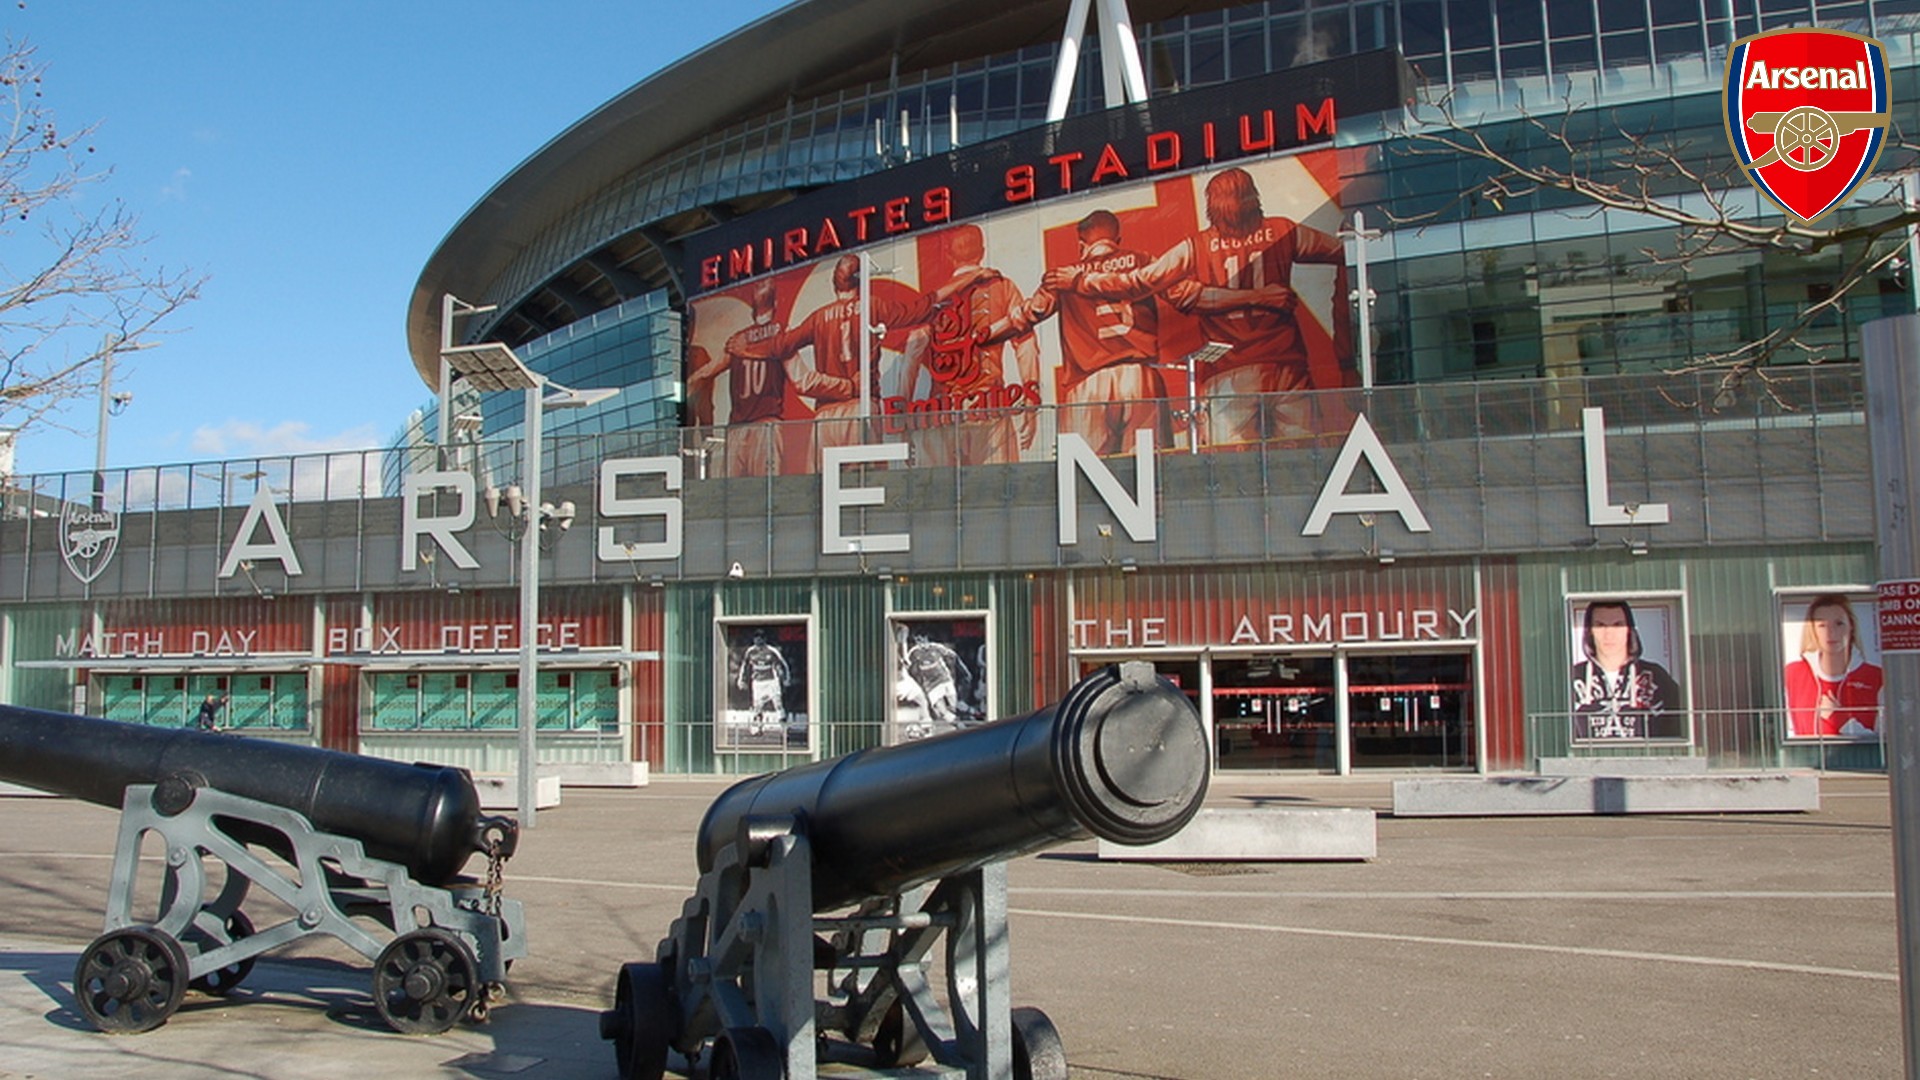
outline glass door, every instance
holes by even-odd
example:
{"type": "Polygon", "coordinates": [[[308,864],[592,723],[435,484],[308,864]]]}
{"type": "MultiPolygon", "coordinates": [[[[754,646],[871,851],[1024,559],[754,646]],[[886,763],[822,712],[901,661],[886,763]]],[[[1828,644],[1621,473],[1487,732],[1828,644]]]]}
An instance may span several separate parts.
{"type": "Polygon", "coordinates": [[[1471,653],[1366,654],[1346,656],[1352,768],[1473,768],[1475,761],[1471,653]]]}
{"type": "Polygon", "coordinates": [[[1217,769],[1225,770],[1336,770],[1337,699],[1334,693],[1334,657],[1289,655],[1266,657],[1215,657],[1212,662],[1212,699],[1217,769]]]}

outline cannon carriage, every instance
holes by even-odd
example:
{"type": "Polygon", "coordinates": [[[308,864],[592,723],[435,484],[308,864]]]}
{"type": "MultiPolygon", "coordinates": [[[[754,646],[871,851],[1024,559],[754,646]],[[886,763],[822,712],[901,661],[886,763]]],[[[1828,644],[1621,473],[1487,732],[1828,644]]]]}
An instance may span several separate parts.
{"type": "Polygon", "coordinates": [[[223,996],[239,985],[262,953],[307,936],[329,935],[372,962],[372,1000],[381,1017],[398,1032],[434,1035],[465,1019],[481,1020],[501,993],[508,964],[526,953],[522,907],[501,894],[501,869],[517,844],[517,822],[484,814],[469,774],[451,767],[410,764],[231,735],[146,727],[95,718],[0,706],[0,779],[121,810],[103,931],[78,958],[73,989],[80,1012],[102,1032],[133,1035],[165,1024],[191,990],[223,996]],[[143,909],[141,846],[153,837],[162,856],[156,902],[143,909]],[[488,859],[484,881],[462,875],[475,853],[488,859]]]}
{"type": "Polygon", "coordinates": [[[812,1080],[815,1076],[965,1077],[969,1080],[1065,1080],[1067,1060],[1060,1036],[1043,1011],[1011,1004],[1005,865],[1011,859],[1092,835],[1132,845],[1171,837],[1199,810],[1207,786],[1208,750],[1199,716],[1182,693],[1145,663],[1126,663],[1095,671],[1055,705],[1031,714],[912,743],[876,748],[743,781],[721,794],[709,808],[696,839],[700,881],[651,960],[625,964],[617,974],[614,1005],[600,1019],[624,1080],[661,1078],[670,1063],[717,1080],[812,1080]]]}

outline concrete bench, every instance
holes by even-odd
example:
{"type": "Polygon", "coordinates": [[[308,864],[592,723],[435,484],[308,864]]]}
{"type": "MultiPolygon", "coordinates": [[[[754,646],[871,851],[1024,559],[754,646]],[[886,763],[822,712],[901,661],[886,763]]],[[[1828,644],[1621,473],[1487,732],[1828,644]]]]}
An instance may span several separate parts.
{"type": "Polygon", "coordinates": [[[1809,772],[1763,772],[1664,776],[1520,776],[1411,778],[1393,781],[1393,813],[1396,817],[1677,813],[1807,812],[1819,809],[1818,777],[1809,772]]]}
{"type": "MultiPolygon", "coordinates": [[[[483,809],[491,811],[516,810],[519,804],[518,777],[512,774],[472,774],[472,780],[483,809]]],[[[535,777],[535,809],[544,809],[559,805],[561,799],[561,777],[556,774],[543,772],[535,777]]]]}
{"type": "Polygon", "coordinates": [[[1706,775],[1709,771],[1705,758],[1695,755],[1670,755],[1666,756],[1612,756],[1542,757],[1537,760],[1536,771],[1541,776],[1583,776],[1706,775]]]}
{"type": "Polygon", "coordinates": [[[1133,847],[1100,840],[1098,856],[1101,860],[1179,862],[1229,861],[1312,861],[1367,860],[1376,856],[1376,814],[1371,808],[1317,807],[1275,807],[1219,808],[1202,808],[1183,830],[1166,840],[1150,845],[1133,847]]]}

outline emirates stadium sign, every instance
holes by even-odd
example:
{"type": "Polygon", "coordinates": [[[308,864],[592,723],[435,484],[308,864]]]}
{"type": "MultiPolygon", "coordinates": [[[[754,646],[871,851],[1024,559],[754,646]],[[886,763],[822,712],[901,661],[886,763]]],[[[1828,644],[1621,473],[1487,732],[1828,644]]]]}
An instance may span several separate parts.
{"type": "Polygon", "coordinates": [[[1888,80],[1883,47],[1877,40],[1845,31],[1799,28],[1775,30],[1741,39],[1730,51],[1723,94],[1724,114],[1729,140],[1744,173],[1764,196],[1796,218],[1811,224],[1843,203],[1872,171],[1886,138],[1889,123],[1888,80]]]}

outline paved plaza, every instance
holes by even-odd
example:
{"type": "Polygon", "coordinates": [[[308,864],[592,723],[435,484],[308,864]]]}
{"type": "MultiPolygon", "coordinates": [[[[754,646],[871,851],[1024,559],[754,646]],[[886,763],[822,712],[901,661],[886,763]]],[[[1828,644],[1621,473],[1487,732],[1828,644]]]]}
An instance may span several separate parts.
{"type": "MultiPolygon", "coordinates": [[[[1378,857],[1370,862],[1245,865],[1101,863],[1090,840],[1015,862],[1009,873],[1015,1002],[1044,1008],[1062,1032],[1075,1078],[1265,1078],[1900,1077],[1902,1066],[1887,783],[1879,776],[1826,775],[1814,814],[1394,820],[1389,779],[1268,776],[1217,779],[1210,806],[1368,806],[1378,809],[1378,857]]],[[[371,1008],[368,963],[325,943],[266,960],[225,1000],[193,995],[162,1029],[112,1038],[92,1031],[71,1003],[74,961],[100,929],[118,813],[65,799],[0,797],[0,1078],[339,1077],[614,1077],[613,1054],[596,1029],[620,963],[648,958],[696,880],[691,836],[721,781],[666,779],[633,791],[567,790],[562,805],[542,812],[507,870],[507,892],[526,903],[530,955],[514,965],[510,1000],[486,1023],[427,1038],[390,1033],[371,1008]]]]}

